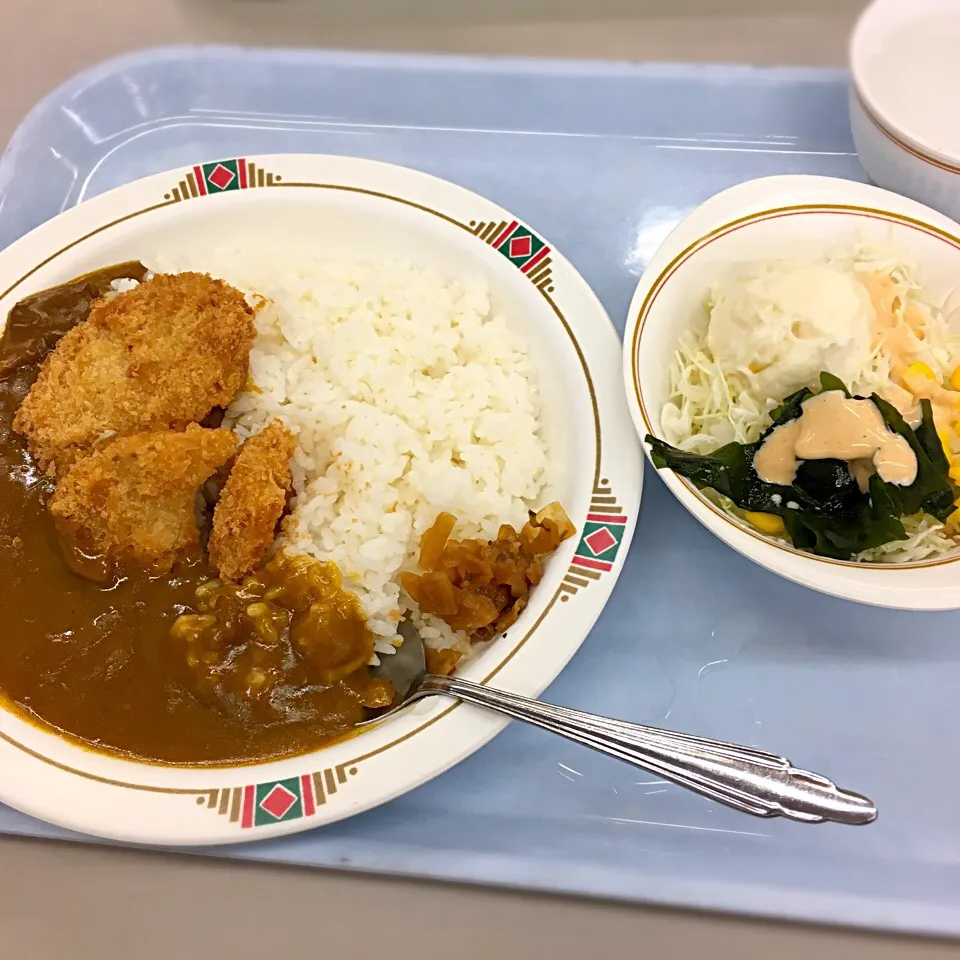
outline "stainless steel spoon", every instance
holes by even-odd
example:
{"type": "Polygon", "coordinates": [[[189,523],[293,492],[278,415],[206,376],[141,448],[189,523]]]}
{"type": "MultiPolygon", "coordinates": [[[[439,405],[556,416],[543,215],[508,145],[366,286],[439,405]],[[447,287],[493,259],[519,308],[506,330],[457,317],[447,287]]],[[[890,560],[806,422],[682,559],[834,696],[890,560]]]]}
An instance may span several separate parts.
{"type": "Polygon", "coordinates": [[[454,677],[427,675],[423,642],[411,621],[405,621],[399,629],[405,641],[395,655],[383,656],[374,673],[390,681],[397,689],[397,703],[389,712],[365,723],[373,724],[426,696],[441,695],[483,706],[540,727],[654,773],[695,792],[746,813],[761,817],[781,816],[810,824],[828,821],[851,825],[868,824],[877,818],[876,807],[867,797],[839,788],[826,777],[793,767],[789,760],[758,749],[622,721],[545,703],[454,677]]]}

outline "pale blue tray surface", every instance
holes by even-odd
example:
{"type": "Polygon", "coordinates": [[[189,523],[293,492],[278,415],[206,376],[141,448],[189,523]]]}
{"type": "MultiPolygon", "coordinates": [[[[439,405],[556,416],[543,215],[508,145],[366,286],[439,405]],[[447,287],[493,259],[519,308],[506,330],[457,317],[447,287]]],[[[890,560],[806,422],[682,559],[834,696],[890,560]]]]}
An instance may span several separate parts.
{"type": "MultiPolygon", "coordinates": [[[[951,745],[960,722],[960,615],[885,612],[819,596],[761,571],[725,547],[688,516],[649,469],[637,536],[614,598],[581,651],[548,692],[563,704],[763,746],[868,794],[879,804],[880,819],[868,828],[813,827],[747,818],[536,730],[514,725],[479,753],[439,779],[393,803],[347,822],[283,840],[208,851],[211,855],[421,876],[933,933],[960,934],[960,824],[955,809],[959,776],[951,745]]],[[[730,184],[773,173],[804,172],[865,179],[853,151],[846,115],[846,76],[839,72],[524,62],[196,48],[144,53],[104,65],[70,82],[39,105],[19,129],[0,164],[0,246],[79,200],[140,176],[203,159],[292,151],[350,154],[392,161],[443,176],[492,198],[546,234],[580,269],[622,332],[630,296],[649,255],[671,226],[698,202],[730,184]]],[[[70,835],[0,807],[0,832],[47,837],[70,835]]]]}

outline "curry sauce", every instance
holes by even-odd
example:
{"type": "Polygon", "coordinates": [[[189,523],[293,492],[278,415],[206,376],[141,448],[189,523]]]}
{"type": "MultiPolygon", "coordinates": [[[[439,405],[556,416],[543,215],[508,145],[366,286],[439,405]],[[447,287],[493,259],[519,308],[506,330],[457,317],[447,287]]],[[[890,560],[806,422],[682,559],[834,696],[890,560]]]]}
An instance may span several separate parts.
{"type": "Polygon", "coordinates": [[[106,269],[22,301],[11,311],[0,347],[0,576],[3,618],[0,630],[0,694],[7,706],[39,725],[50,727],[98,750],[164,763],[242,763],[306,753],[356,725],[371,707],[384,706],[392,692],[368,677],[372,639],[359,606],[330,572],[280,560],[257,581],[228,588],[219,583],[202,550],[179,559],[169,573],[159,576],[132,569],[113,570],[106,578],[96,558],[84,558],[61,543],[47,509],[55,482],[40,472],[11,426],[17,409],[60,336],[87,317],[91,304],[120,276],[141,280],[146,270],[137,262],[106,269]]]}

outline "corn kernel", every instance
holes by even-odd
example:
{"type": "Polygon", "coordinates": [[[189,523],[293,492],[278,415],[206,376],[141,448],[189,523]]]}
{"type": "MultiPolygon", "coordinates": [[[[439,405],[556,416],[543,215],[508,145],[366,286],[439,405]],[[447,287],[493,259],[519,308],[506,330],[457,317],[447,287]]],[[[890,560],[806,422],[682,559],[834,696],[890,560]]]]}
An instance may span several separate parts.
{"type": "Polygon", "coordinates": [[[771,536],[776,536],[782,534],[785,529],[783,521],[780,517],[775,514],[771,514],[762,512],[744,512],[745,519],[752,525],[761,532],[771,536]]]}
{"type": "Polygon", "coordinates": [[[905,378],[912,376],[921,376],[930,380],[936,380],[937,376],[929,365],[921,361],[917,361],[910,365],[906,370],[904,374],[905,378]]]}
{"type": "Polygon", "coordinates": [[[952,455],[950,437],[950,431],[942,427],[937,427],[937,434],[939,438],[945,455],[949,464],[952,460],[952,455]]]}
{"type": "Polygon", "coordinates": [[[949,381],[954,390],[960,391],[960,365],[954,369],[950,377],[949,381]]]}
{"type": "Polygon", "coordinates": [[[919,398],[929,397],[932,390],[936,390],[939,386],[939,380],[930,367],[922,361],[917,361],[905,369],[902,379],[904,387],[915,396],[919,398]]]}
{"type": "Polygon", "coordinates": [[[956,483],[960,484],[960,458],[958,458],[952,462],[949,469],[949,475],[956,483]]]}
{"type": "Polygon", "coordinates": [[[960,508],[951,513],[945,522],[945,529],[948,534],[953,534],[960,530],[960,508]]]}

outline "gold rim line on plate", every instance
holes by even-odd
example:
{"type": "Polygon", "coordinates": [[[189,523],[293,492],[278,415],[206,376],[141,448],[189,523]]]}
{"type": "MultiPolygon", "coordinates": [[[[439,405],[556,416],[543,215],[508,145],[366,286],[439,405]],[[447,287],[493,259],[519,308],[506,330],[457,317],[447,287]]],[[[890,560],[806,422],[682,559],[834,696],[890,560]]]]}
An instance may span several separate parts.
{"type": "Polygon", "coordinates": [[[854,86],[853,93],[865,115],[881,134],[897,146],[916,158],[953,175],[960,175],[960,167],[938,158],[928,153],[900,138],[879,119],[868,105],[858,89],[854,86]]]}
{"type": "MultiPolygon", "coordinates": [[[[639,354],[642,332],[656,299],[674,273],[695,254],[716,240],[756,223],[793,215],[825,214],[832,215],[852,214],[903,225],[927,234],[960,250],[960,239],[946,231],[909,216],[881,209],[854,205],[821,203],[793,205],[756,212],[726,223],[710,231],[688,245],[666,265],[651,285],[639,309],[631,340],[631,366],[633,391],[647,432],[659,437],[660,431],[653,426],[644,401],[639,376],[639,354]]],[[[691,493],[713,513],[737,530],[743,532],[759,542],[793,555],[822,563],[857,569],[888,571],[914,570],[949,564],[960,560],[960,554],[951,557],[906,563],[877,563],[866,565],[861,562],[839,560],[818,556],[778,542],[740,523],[708,498],[692,483],[684,478],[678,478],[691,493]]]]}
{"type": "MultiPolygon", "coordinates": [[[[0,731],[0,739],[36,759],[69,773],[107,785],[142,791],[169,794],[199,794],[207,792],[206,788],[176,788],[152,786],[116,780],[74,768],[44,755],[0,731]]],[[[558,305],[545,290],[538,288],[555,313],[573,346],[585,376],[593,414],[595,437],[593,488],[600,482],[602,442],[600,417],[595,388],[582,348],[558,305]]],[[[273,185],[277,187],[326,189],[360,194],[399,203],[437,217],[471,235],[477,236],[469,226],[442,212],[412,200],[360,187],[336,184],[284,181],[273,185]]],[[[172,198],[117,218],[87,233],[65,245],[33,267],[0,294],[0,300],[4,299],[33,274],[69,250],[112,227],[153,211],[178,204],[180,200],[172,198]]],[[[344,761],[343,766],[357,765],[407,740],[450,714],[462,704],[457,702],[395,740],[351,760],[344,761]]],[[[564,591],[559,586],[537,620],[498,665],[479,682],[485,685],[506,666],[533,635],[564,591]]],[[[191,770],[227,770],[247,767],[251,769],[258,764],[189,765],[127,760],[160,769],[191,770]]],[[[98,751],[72,738],[64,737],[64,733],[46,724],[36,723],[19,715],[21,721],[32,725],[44,732],[66,740],[73,746],[97,756],[117,760],[123,757],[98,751]]],[[[327,748],[322,746],[317,750],[286,759],[297,759],[313,756],[327,748]]]]}

